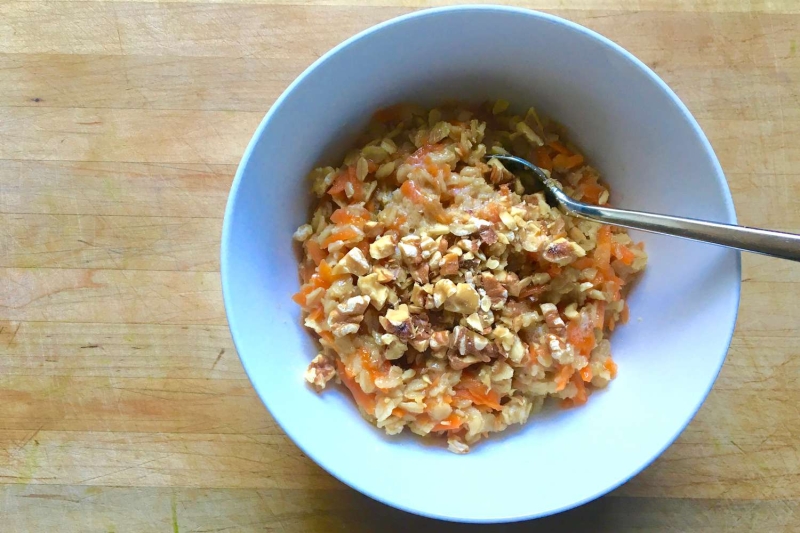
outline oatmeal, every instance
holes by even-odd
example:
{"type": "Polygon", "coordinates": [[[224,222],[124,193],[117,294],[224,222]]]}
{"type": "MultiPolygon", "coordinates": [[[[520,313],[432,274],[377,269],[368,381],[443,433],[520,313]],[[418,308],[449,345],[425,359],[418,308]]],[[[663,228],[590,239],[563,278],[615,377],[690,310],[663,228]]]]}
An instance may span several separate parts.
{"type": "Polygon", "coordinates": [[[507,112],[508,104],[502,101],[478,107],[445,106],[431,111],[404,104],[377,112],[358,148],[347,154],[341,167],[322,167],[311,172],[311,187],[319,200],[310,221],[299,228],[294,238],[302,244],[301,289],[293,298],[302,307],[305,326],[317,336],[321,349],[307,370],[306,379],[318,392],[332,381],[346,385],[365,419],[393,435],[407,428],[417,434],[446,436],[450,451],[464,454],[478,439],[523,422],[551,396],[568,407],[584,404],[594,389],[603,387],[617,375],[607,334],[629,317],[624,295],[636,273],[644,268],[647,258],[642,245],[634,243],[623,229],[574,218],[548,204],[541,193],[526,196],[518,175],[507,170],[492,154],[512,154],[531,160],[559,181],[567,194],[586,203],[605,204],[610,196],[598,173],[564,137],[562,127],[539,117],[532,108],[523,117],[507,112]]]}

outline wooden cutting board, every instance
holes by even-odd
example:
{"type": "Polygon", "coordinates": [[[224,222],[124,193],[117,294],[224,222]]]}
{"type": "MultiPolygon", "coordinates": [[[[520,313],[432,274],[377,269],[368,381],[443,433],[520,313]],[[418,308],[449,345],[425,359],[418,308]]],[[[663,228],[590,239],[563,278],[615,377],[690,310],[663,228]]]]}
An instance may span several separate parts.
{"type": "MultiPolygon", "coordinates": [[[[339,483],[305,457],[274,424],[247,381],[231,343],[221,300],[218,255],[221,221],[230,181],[249,137],[272,102],[298,73],[335,44],[370,25],[421,7],[446,3],[417,0],[231,0],[120,1],[70,0],[3,0],[0,4],[0,511],[3,531],[121,532],[126,531],[456,531],[462,528],[414,517],[373,502],[339,483]]],[[[648,469],[612,494],[579,509],[533,523],[487,531],[751,531],[797,531],[800,525],[800,348],[800,266],[750,255],[744,257],[743,293],[737,331],[726,363],[705,405],[676,443],[648,469]]],[[[544,0],[519,3],[565,16],[613,38],[648,64],[674,88],[705,129],[726,171],[741,223],[800,232],[800,4],[795,0],[544,0]]],[[[464,494],[465,505],[480,505],[480,494],[464,494]]]]}

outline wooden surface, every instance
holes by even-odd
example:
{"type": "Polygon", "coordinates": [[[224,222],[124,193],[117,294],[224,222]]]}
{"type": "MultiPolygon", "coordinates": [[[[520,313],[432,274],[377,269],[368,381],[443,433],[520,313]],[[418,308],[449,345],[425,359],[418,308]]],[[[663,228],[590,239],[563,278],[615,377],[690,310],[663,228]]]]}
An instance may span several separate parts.
{"type": "MultiPolygon", "coordinates": [[[[224,204],[235,167],[253,130],[276,97],[301,70],[339,41],[373,24],[429,4],[419,0],[194,0],[165,2],[0,0],[0,513],[3,531],[164,531],[456,531],[462,528],[414,517],[378,504],[343,486],[303,456],[273,422],[250,387],[231,344],[221,299],[218,248],[224,204]]],[[[463,531],[797,531],[800,527],[800,304],[800,270],[797,265],[748,255],[744,259],[744,281],[738,327],[726,364],[704,407],[675,444],[647,470],[607,497],[560,516],[512,527],[464,527],[463,531]]],[[[648,64],[675,89],[705,129],[726,170],[741,223],[800,232],[800,4],[795,0],[544,0],[521,3],[565,16],[613,38],[648,64]]],[[[465,495],[466,504],[475,505],[479,496],[465,495]]]]}

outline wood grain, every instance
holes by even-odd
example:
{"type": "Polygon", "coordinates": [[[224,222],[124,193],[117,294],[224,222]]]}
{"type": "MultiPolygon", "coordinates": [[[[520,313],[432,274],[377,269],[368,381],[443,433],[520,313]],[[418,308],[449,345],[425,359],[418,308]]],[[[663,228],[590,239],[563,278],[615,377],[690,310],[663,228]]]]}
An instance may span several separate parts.
{"type": "MultiPolygon", "coordinates": [[[[497,527],[457,526],[414,517],[365,498],[330,477],[297,449],[268,415],[245,376],[228,333],[219,286],[219,236],[228,189],[241,153],[264,113],[296,75],[338,42],[373,24],[419,8],[454,3],[442,0],[109,0],[10,0],[0,3],[0,508],[7,531],[581,531],[797,531],[800,527],[800,333],[800,270],[794,264],[756,256],[743,257],[742,307],[727,361],[707,401],[682,435],[653,465],[610,495],[578,509],[532,523],[497,527]]],[[[711,141],[726,172],[741,223],[800,232],[800,4],[794,0],[575,0],[523,0],[513,4],[547,10],[584,24],[625,46],[664,78],[693,112],[711,141]]]]}

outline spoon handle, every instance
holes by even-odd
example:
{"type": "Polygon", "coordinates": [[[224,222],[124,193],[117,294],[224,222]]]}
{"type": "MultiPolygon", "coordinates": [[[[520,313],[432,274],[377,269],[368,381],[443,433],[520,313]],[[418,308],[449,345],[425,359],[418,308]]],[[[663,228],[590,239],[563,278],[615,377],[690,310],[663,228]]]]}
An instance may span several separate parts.
{"type": "Polygon", "coordinates": [[[665,215],[618,209],[581,203],[570,198],[548,174],[539,167],[524,159],[511,155],[490,155],[501,161],[524,166],[534,173],[540,184],[544,186],[547,197],[562,205],[570,214],[598,222],[651,232],[670,235],[761,254],[800,262],[800,235],[761,229],[665,215]]]}
{"type": "Polygon", "coordinates": [[[559,199],[566,209],[575,215],[599,222],[652,232],[670,235],[795,261],[800,261],[800,235],[755,228],[656,214],[589,205],[576,202],[565,196],[559,199]]]}

